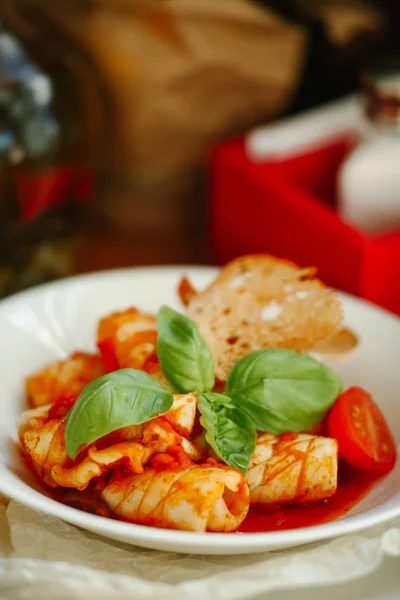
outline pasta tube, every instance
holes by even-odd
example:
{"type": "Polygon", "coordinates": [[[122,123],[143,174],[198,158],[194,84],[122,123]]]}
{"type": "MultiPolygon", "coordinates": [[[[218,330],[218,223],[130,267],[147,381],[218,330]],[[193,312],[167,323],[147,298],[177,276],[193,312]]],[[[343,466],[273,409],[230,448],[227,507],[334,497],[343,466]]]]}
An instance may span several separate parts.
{"type": "Polygon", "coordinates": [[[146,469],[142,475],[130,475],[112,480],[102,493],[102,497],[115,515],[130,521],[146,525],[199,532],[212,531],[228,532],[236,530],[247,515],[250,501],[248,486],[243,473],[227,467],[204,464],[194,465],[186,469],[177,469],[158,472],[154,469],[146,469]]]}
{"type": "Polygon", "coordinates": [[[90,354],[81,352],[75,352],[68,359],[56,362],[35,373],[26,380],[26,389],[28,400],[32,406],[36,407],[54,403],[62,392],[66,392],[70,393],[75,392],[79,394],[87,384],[104,373],[103,362],[100,356],[90,354]]]}
{"type": "Polygon", "coordinates": [[[142,369],[147,359],[155,353],[157,340],[156,316],[146,314],[132,308],[125,311],[114,313],[102,319],[99,324],[97,338],[97,343],[104,356],[104,351],[106,347],[107,356],[110,357],[110,353],[114,355],[115,364],[114,368],[129,368],[142,369]]]}
{"type": "Polygon", "coordinates": [[[53,480],[59,485],[63,487],[69,487],[81,490],[85,489],[93,478],[99,476],[103,473],[111,468],[117,463],[124,463],[132,471],[136,473],[143,473],[143,466],[153,454],[153,450],[135,442],[124,442],[101,450],[94,448],[88,449],[88,456],[81,462],[69,468],[65,468],[60,465],[53,466],[51,473],[53,480]]]}
{"type": "Polygon", "coordinates": [[[49,486],[55,487],[56,485],[49,473],[54,465],[63,465],[68,458],[64,439],[65,423],[65,419],[53,419],[44,424],[30,428],[22,433],[21,438],[21,443],[26,454],[29,458],[35,471],[49,486]]]}
{"type": "Polygon", "coordinates": [[[336,492],[337,484],[337,470],[338,462],[337,443],[334,439],[304,434],[286,434],[279,436],[265,433],[259,435],[254,453],[246,475],[249,484],[252,503],[268,504],[294,502],[305,502],[327,498],[331,496],[336,492]]]}
{"type": "Polygon", "coordinates": [[[147,424],[144,429],[142,441],[145,445],[152,448],[155,453],[168,453],[173,455],[182,450],[193,460],[199,460],[201,457],[200,453],[196,446],[189,440],[181,436],[175,432],[167,421],[161,418],[162,419],[154,419],[147,424]]]}
{"type": "Polygon", "coordinates": [[[192,433],[195,421],[197,405],[197,398],[195,393],[189,394],[174,394],[174,402],[171,408],[164,416],[164,417],[171,425],[176,432],[185,437],[187,437],[192,433]]]}

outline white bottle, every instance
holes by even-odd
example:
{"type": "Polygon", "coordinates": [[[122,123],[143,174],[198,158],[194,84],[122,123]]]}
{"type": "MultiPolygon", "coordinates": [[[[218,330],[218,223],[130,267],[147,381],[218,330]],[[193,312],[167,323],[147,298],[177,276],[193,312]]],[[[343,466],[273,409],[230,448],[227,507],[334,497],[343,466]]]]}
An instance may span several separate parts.
{"type": "Polygon", "coordinates": [[[338,175],[338,203],[340,213],[344,221],[369,234],[377,234],[400,227],[400,72],[390,72],[384,74],[369,76],[366,82],[364,98],[365,102],[366,126],[364,135],[360,143],[343,163],[338,175]]]}

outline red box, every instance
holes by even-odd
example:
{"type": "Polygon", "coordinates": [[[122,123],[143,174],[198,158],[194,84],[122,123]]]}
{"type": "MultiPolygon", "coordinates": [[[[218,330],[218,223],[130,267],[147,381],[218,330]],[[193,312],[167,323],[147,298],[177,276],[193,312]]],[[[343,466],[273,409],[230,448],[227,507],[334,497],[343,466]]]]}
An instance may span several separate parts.
{"type": "Polygon", "coordinates": [[[351,147],[350,137],[338,137],[318,149],[285,161],[256,163],[247,157],[243,140],[223,144],[215,150],[211,159],[210,220],[210,248],[214,262],[223,263],[242,254],[266,252],[281,257],[290,259],[302,266],[317,266],[321,278],[328,285],[371,301],[400,315],[400,230],[377,236],[370,236],[344,223],[335,210],[337,169],[351,147]]]}

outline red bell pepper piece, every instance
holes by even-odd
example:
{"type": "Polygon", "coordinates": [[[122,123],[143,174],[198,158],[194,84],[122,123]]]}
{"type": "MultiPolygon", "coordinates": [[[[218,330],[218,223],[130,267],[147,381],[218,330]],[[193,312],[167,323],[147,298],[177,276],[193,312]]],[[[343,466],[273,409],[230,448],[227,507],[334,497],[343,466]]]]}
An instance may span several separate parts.
{"type": "Polygon", "coordinates": [[[120,368],[119,365],[115,350],[115,342],[113,338],[108,338],[98,342],[97,346],[101,354],[103,360],[105,373],[109,373],[117,370],[120,368]]]}
{"type": "Polygon", "coordinates": [[[79,393],[73,392],[68,392],[62,391],[58,396],[55,402],[51,407],[48,414],[48,418],[51,419],[58,418],[66,416],[75,403],[78,397],[79,397],[79,393]]]}

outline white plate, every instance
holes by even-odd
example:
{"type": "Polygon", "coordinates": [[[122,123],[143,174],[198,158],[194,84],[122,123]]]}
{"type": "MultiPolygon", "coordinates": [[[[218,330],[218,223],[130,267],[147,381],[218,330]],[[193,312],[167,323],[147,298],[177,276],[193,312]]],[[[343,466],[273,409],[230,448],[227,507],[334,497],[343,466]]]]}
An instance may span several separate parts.
{"type": "MultiPolygon", "coordinates": [[[[16,422],[24,405],[24,378],[33,371],[50,361],[62,358],[75,349],[93,350],[97,320],[108,312],[134,305],[154,313],[163,302],[179,309],[176,286],[181,274],[190,273],[196,286],[203,287],[216,274],[213,269],[187,267],[120,270],[69,279],[37,288],[12,297],[0,303],[0,370],[1,392],[0,453],[0,492],[25,504],[93,532],[121,541],[155,549],[206,554],[237,554],[279,549],[351,533],[388,520],[400,515],[400,465],[355,508],[346,517],[326,524],[293,530],[265,533],[243,534],[204,534],[158,529],[120,522],[85,513],[63,505],[48,497],[32,479],[19,458],[16,422]]],[[[347,322],[361,337],[360,347],[348,358],[333,365],[346,385],[361,385],[368,389],[376,398],[388,419],[398,445],[400,441],[400,320],[372,306],[347,296],[342,296],[347,322]]]]}

